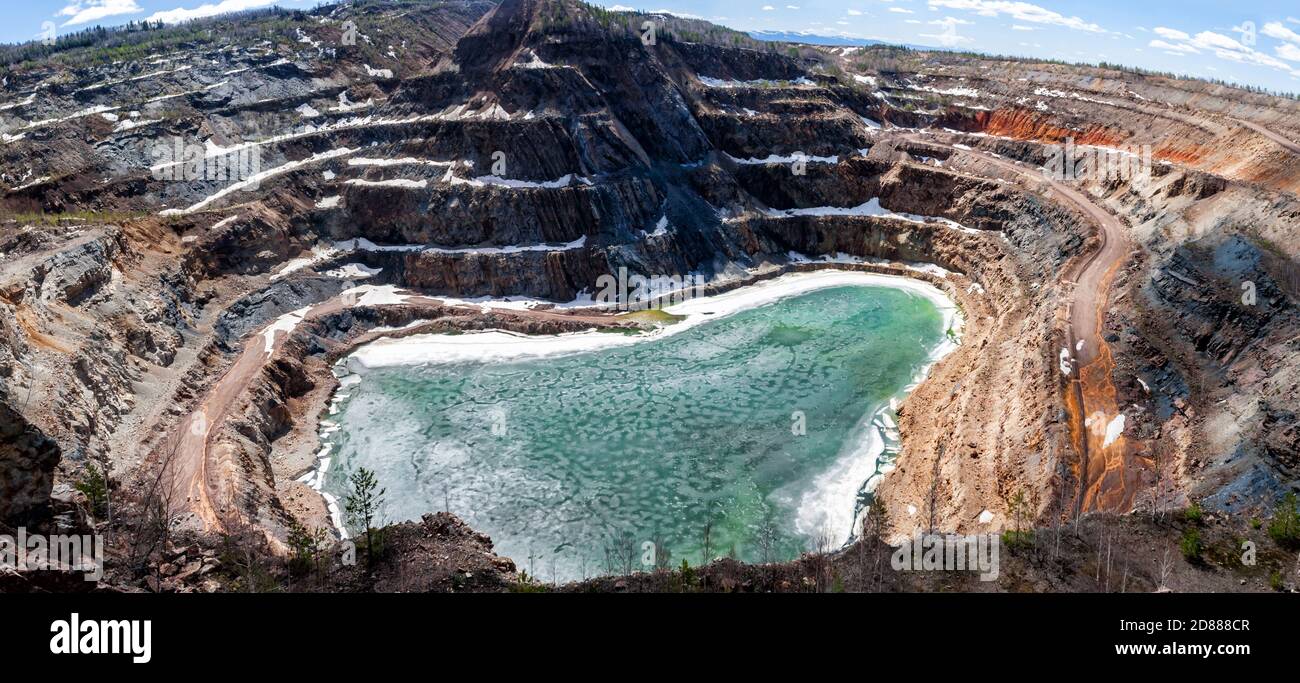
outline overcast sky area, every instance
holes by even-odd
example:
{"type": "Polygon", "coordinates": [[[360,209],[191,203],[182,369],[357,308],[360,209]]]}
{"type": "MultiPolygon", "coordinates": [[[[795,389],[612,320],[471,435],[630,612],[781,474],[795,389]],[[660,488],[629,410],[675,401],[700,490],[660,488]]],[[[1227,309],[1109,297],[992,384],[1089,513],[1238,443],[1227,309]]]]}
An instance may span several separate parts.
{"type": "MultiPolygon", "coordinates": [[[[1300,2],[1269,0],[1102,0],[1094,2],[1071,0],[1041,0],[1035,3],[1001,0],[654,0],[654,4],[636,8],[701,18],[736,29],[788,31],[1079,62],[1107,62],[1260,86],[1274,90],[1300,92],[1300,2]]],[[[233,11],[277,5],[306,9],[321,4],[318,0],[6,0],[7,21],[0,27],[0,42],[20,42],[40,38],[51,30],[61,34],[100,25],[110,26],[143,19],[172,23],[233,11]]],[[[623,0],[596,3],[616,10],[637,7],[623,0]]]]}

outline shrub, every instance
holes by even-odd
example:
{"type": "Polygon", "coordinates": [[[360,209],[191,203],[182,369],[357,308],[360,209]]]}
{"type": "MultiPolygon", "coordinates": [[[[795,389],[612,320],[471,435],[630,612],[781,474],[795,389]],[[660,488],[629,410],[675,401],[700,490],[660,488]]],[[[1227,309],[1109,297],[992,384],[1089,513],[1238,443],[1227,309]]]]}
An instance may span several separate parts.
{"type": "Polygon", "coordinates": [[[510,589],[512,593],[544,593],[548,591],[548,586],[527,573],[527,571],[521,571],[518,580],[510,589]]]}
{"type": "Polygon", "coordinates": [[[1032,546],[1033,544],[1033,538],[1030,531],[1018,531],[1009,529],[1004,531],[1001,536],[1001,542],[1003,546],[1009,550],[1015,550],[1032,546]]]}
{"type": "Polygon", "coordinates": [[[1198,525],[1202,520],[1203,516],[1203,511],[1199,503],[1200,502],[1193,502],[1184,512],[1184,516],[1187,521],[1198,525]]]}
{"type": "Polygon", "coordinates": [[[696,583],[696,579],[695,570],[691,567],[686,559],[683,559],[679,569],[681,583],[683,590],[688,590],[694,587],[696,583]]]}
{"type": "Polygon", "coordinates": [[[1287,493],[1279,504],[1271,521],[1268,528],[1269,535],[1279,544],[1293,547],[1300,544],[1300,516],[1297,512],[1297,498],[1295,492],[1287,493]]]}
{"type": "Polygon", "coordinates": [[[309,530],[296,520],[291,520],[288,529],[287,541],[291,552],[289,567],[292,572],[301,573],[319,570],[323,547],[328,537],[324,529],[309,530]]]}
{"type": "Polygon", "coordinates": [[[1199,531],[1195,528],[1188,528],[1183,534],[1179,544],[1180,549],[1185,559],[1192,563],[1200,560],[1202,549],[1202,544],[1199,531]]]}
{"type": "Polygon", "coordinates": [[[107,510],[108,500],[108,483],[103,474],[94,463],[88,463],[85,472],[80,480],[75,484],[75,488],[87,498],[92,515],[98,518],[104,517],[107,510]]]}

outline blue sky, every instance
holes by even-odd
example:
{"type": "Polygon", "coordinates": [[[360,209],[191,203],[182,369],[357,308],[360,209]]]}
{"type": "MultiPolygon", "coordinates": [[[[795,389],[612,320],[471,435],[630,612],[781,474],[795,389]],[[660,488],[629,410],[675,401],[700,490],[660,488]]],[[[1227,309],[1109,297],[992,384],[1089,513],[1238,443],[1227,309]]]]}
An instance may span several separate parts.
{"type": "MultiPolygon", "coordinates": [[[[1097,0],[1038,0],[1031,2],[1008,0],[653,0],[641,9],[699,17],[742,30],[806,31],[821,34],[1084,62],[1103,61],[1300,92],[1300,3],[1259,0],[1097,0]]],[[[15,42],[39,37],[52,26],[59,34],[99,24],[113,25],[141,19],[172,21],[275,4],[290,7],[315,7],[317,0],[29,0],[6,3],[7,22],[0,26],[0,41],[15,42]]],[[[629,0],[596,1],[615,9],[639,6],[629,0]]]]}

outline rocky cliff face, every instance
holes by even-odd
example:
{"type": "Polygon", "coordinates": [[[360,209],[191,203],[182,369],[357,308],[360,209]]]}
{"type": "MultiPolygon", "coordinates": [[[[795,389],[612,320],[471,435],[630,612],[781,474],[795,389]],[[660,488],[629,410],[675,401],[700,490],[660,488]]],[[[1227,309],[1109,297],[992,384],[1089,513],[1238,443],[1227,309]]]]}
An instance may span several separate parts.
{"type": "Polygon", "coordinates": [[[332,386],[327,364],[376,330],[427,321],[438,329],[568,329],[607,322],[547,313],[507,320],[422,299],[393,306],[357,303],[356,285],[390,285],[433,297],[524,296],[566,303],[592,292],[599,277],[623,267],[640,274],[702,275],[720,286],[824,257],[929,278],[951,293],[968,316],[967,338],[902,407],[903,453],[878,495],[901,534],[922,523],[908,510],[923,509],[948,530],[995,529],[1008,525],[1013,497],[1029,492],[1030,516],[1046,524],[1074,514],[1082,475],[1070,434],[1059,360],[1073,283],[1064,275],[1099,244],[1092,224],[1009,163],[1037,172],[1057,143],[1152,146],[1152,182],[1088,181],[1077,186],[1129,226],[1136,244],[1106,302],[1105,326],[1116,354],[1115,390],[1143,447],[1134,463],[1158,507],[1201,498],[1228,508],[1265,504],[1297,480],[1296,400],[1295,157],[1241,121],[1299,137],[1295,103],[1194,83],[1093,69],[875,49],[774,46],[695,20],[598,9],[566,0],[460,0],[434,4],[372,2],[252,16],[121,37],[135,57],[117,62],[96,46],[8,64],[0,111],[0,211],[0,379],[4,380],[0,496],[17,516],[39,510],[53,480],[72,483],[99,462],[127,498],[154,496],[188,452],[221,476],[169,501],[176,509],[220,493],[215,518],[236,516],[280,535],[294,516],[319,524],[323,506],[301,503],[315,417],[332,386]],[[1240,305],[1243,283],[1252,282],[1256,304],[1240,305]]]}
{"type": "Polygon", "coordinates": [[[0,488],[4,493],[0,506],[0,519],[8,526],[20,526],[39,519],[48,512],[49,499],[53,484],[53,473],[60,456],[59,444],[26,421],[18,411],[7,403],[0,403],[0,488]]]}

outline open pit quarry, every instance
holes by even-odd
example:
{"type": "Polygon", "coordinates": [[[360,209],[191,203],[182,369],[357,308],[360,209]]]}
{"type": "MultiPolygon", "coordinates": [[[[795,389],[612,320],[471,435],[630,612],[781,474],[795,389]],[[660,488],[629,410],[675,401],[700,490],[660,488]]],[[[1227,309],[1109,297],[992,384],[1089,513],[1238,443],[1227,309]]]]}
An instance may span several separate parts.
{"type": "MultiPolygon", "coordinates": [[[[910,277],[937,287],[962,311],[960,342],[897,407],[898,459],[870,498],[885,514],[873,542],[897,545],[919,529],[969,534],[1051,529],[1057,548],[1088,559],[1109,529],[1126,529],[1152,547],[1166,537],[1153,520],[1195,504],[1233,534],[1300,486],[1300,246],[1300,101],[1201,82],[1108,69],[893,48],[768,44],[700,20],[599,9],[569,0],[452,0],[437,3],[373,2],[213,18],[6,63],[0,115],[0,525],[101,531],[109,539],[105,585],[125,590],[245,590],[212,550],[233,537],[285,556],[293,529],[322,530],[334,543],[340,507],[314,480],[341,359],[378,338],[497,330],[537,335],[654,325],[590,304],[600,276],[611,273],[699,275],[709,296],[795,272],[841,269],[910,277]],[[106,476],[105,501],[89,500],[84,481],[106,476]]],[[[516,584],[524,557],[497,557],[490,539],[439,508],[392,528],[389,569],[330,573],[321,590],[504,590],[516,584]]],[[[1046,571],[1028,562],[1005,571],[1015,590],[1095,590],[1091,568],[1046,571]]],[[[714,586],[804,590],[807,556],[776,580],[733,560],[714,586]]],[[[1266,590],[1267,579],[1216,570],[1185,579],[1192,588],[1266,590]]],[[[640,577],[592,579],[598,589],[653,588],[640,577]]],[[[1167,583],[1146,560],[1129,590],[1167,583]]],[[[829,554],[846,563],[871,539],[858,538],[829,554]]],[[[927,578],[875,582],[906,591],[927,578]]]]}

